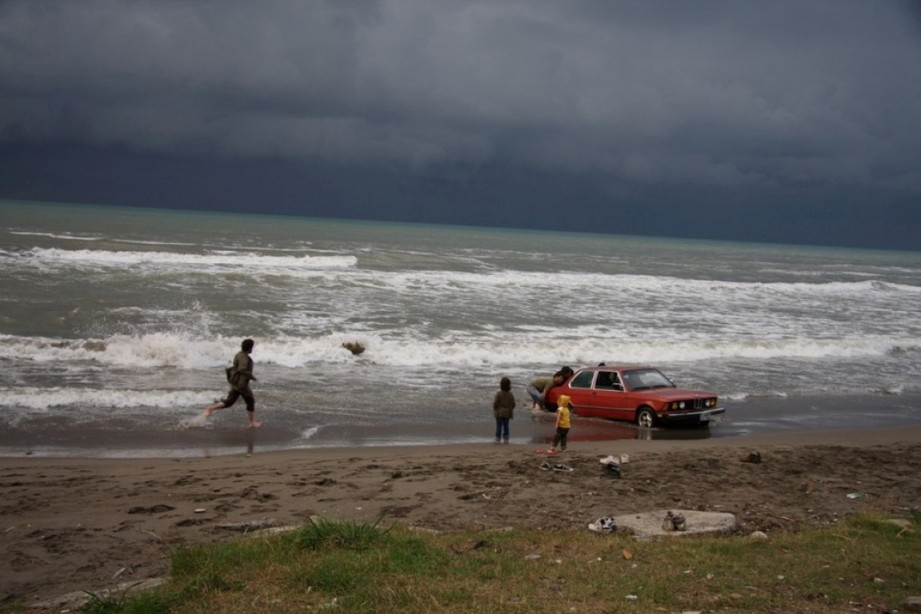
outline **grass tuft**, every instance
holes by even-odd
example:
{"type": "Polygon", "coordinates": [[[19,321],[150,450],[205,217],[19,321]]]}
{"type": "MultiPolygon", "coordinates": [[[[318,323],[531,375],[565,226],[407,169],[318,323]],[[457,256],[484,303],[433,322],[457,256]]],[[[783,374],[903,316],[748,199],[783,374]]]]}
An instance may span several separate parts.
{"type": "Polygon", "coordinates": [[[311,518],[310,523],[292,534],[290,538],[294,546],[300,548],[314,550],[326,547],[361,550],[366,549],[386,538],[387,531],[379,528],[380,519],[373,524],[361,523],[342,523],[329,521],[321,518],[311,518]]]}

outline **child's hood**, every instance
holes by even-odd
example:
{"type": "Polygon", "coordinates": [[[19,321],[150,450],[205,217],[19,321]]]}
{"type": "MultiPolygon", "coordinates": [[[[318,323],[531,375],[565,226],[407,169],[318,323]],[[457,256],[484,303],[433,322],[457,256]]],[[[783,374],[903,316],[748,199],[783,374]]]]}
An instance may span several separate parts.
{"type": "Polygon", "coordinates": [[[560,406],[569,407],[570,403],[570,397],[567,395],[560,395],[558,399],[558,405],[560,406]]]}

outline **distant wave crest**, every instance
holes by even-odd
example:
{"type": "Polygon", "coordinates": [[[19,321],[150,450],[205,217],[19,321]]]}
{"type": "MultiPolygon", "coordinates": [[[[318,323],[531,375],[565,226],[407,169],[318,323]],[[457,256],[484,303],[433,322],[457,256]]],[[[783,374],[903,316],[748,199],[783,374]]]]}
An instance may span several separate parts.
{"type": "Polygon", "coordinates": [[[349,255],[322,255],[282,256],[240,252],[210,252],[201,254],[181,252],[147,251],[67,250],[57,248],[34,248],[23,253],[23,258],[40,265],[60,265],[102,267],[148,266],[153,268],[160,267],[173,267],[185,269],[219,269],[225,272],[230,268],[248,270],[288,270],[341,268],[354,267],[357,263],[357,257],[349,255]]]}

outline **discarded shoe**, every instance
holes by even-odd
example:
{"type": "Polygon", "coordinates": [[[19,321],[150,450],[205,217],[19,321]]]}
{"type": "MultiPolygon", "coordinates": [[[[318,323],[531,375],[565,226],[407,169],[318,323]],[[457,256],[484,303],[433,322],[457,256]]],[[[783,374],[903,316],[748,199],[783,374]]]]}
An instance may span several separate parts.
{"type": "Polygon", "coordinates": [[[673,514],[671,511],[668,511],[662,523],[662,529],[665,531],[674,531],[673,514]]]}
{"type": "Polygon", "coordinates": [[[686,520],[683,515],[674,513],[669,510],[663,520],[662,527],[664,531],[686,531],[686,520]]]}
{"type": "Polygon", "coordinates": [[[594,522],[588,524],[588,529],[595,532],[604,533],[611,533],[615,531],[617,527],[613,518],[611,517],[601,517],[594,522]]]}
{"type": "Polygon", "coordinates": [[[565,464],[561,463],[558,463],[553,465],[553,470],[557,471],[566,472],[572,472],[573,470],[572,468],[565,464]]]}
{"type": "Polygon", "coordinates": [[[612,462],[605,465],[605,472],[613,477],[617,477],[618,478],[622,477],[622,472],[619,463],[612,462]]]}
{"type": "Polygon", "coordinates": [[[544,470],[548,470],[552,469],[550,463],[546,462],[541,463],[539,467],[540,469],[544,470]]]}
{"type": "Polygon", "coordinates": [[[762,462],[761,456],[759,452],[750,452],[746,457],[742,459],[742,462],[757,464],[762,462]]]}
{"type": "Polygon", "coordinates": [[[686,520],[684,516],[676,513],[673,517],[673,526],[676,531],[686,531],[687,527],[686,524],[686,520]]]}

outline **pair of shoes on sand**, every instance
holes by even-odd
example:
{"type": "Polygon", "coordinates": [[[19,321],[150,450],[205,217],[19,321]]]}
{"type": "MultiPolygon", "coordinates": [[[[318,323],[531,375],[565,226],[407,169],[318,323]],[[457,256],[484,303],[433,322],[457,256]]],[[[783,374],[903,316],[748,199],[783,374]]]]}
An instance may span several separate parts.
{"type": "Polygon", "coordinates": [[[614,520],[612,517],[606,516],[598,519],[594,522],[588,524],[588,529],[595,532],[602,533],[613,533],[617,528],[614,520]]]}
{"type": "Polygon", "coordinates": [[[569,466],[562,463],[557,463],[552,465],[548,462],[544,462],[540,465],[540,469],[545,470],[551,470],[563,472],[571,472],[574,470],[569,466]]]}

